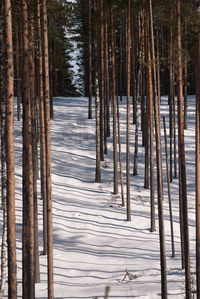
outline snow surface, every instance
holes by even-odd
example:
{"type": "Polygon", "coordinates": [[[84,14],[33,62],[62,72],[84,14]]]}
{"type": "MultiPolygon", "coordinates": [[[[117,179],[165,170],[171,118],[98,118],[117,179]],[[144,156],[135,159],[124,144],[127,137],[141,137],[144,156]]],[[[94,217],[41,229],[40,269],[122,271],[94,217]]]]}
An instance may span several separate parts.
{"type": "MultiPolygon", "coordinates": [[[[126,209],[121,206],[120,196],[113,196],[112,149],[112,138],[108,138],[108,154],[102,164],[102,183],[95,183],[95,120],[87,120],[87,98],[56,98],[54,108],[55,120],[51,122],[52,136],[52,161],[54,260],[55,298],[59,299],[104,298],[105,287],[110,286],[109,298],[161,298],[158,220],[156,223],[157,231],[152,233],[149,231],[150,225],[150,190],[144,189],[144,149],[141,145],[141,131],[139,137],[139,147],[138,176],[131,176],[131,198],[132,222],[126,222],[126,209]],[[127,269],[131,276],[131,281],[127,276],[124,280],[127,269]]],[[[172,201],[173,208],[176,258],[171,258],[171,252],[169,214],[165,166],[164,143],[164,138],[162,146],[163,152],[164,200],[166,241],[168,290],[169,298],[184,298],[184,272],[181,268],[180,239],[178,200],[178,180],[176,179],[171,183],[172,201]]],[[[195,146],[194,128],[195,124],[195,98],[190,96],[188,110],[189,124],[185,134],[187,170],[188,206],[190,233],[192,286],[195,291],[195,164],[194,154],[195,146]]],[[[22,243],[22,159],[21,122],[15,121],[16,192],[16,221],[18,272],[18,298],[21,298],[22,286],[21,280],[22,274],[21,251],[22,243]]],[[[41,283],[36,285],[36,298],[40,299],[47,298],[47,264],[45,256],[40,256],[41,274],[41,283]]],[[[121,123],[121,132],[124,179],[125,182],[125,153],[126,103],[125,99],[120,103],[121,123]]],[[[42,203],[39,197],[39,230],[40,250],[42,253],[42,203]]],[[[167,125],[168,129],[168,114],[167,97],[162,97],[161,114],[166,116],[167,125]]],[[[134,125],[132,125],[131,140],[131,161],[133,161],[134,143],[134,125]]],[[[2,211],[0,211],[0,233],[2,230],[2,211]]],[[[155,167],[155,181],[156,179],[156,165],[155,167]]],[[[40,198],[40,190],[38,186],[38,192],[40,198]]]]}

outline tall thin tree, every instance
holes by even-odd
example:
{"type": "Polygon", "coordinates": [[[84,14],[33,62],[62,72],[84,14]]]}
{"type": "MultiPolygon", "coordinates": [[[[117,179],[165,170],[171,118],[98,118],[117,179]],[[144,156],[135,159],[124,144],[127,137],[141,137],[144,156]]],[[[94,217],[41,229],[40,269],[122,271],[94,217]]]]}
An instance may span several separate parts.
{"type": "Polygon", "coordinates": [[[35,297],[34,276],[34,211],[33,188],[33,176],[32,153],[32,137],[31,108],[30,80],[29,65],[29,39],[28,16],[28,5],[26,0],[21,0],[22,12],[23,40],[23,233],[22,237],[23,255],[23,298],[26,299],[30,298],[31,299],[35,297]]]}
{"type": "Polygon", "coordinates": [[[114,194],[118,194],[118,176],[117,157],[117,112],[116,93],[116,66],[115,55],[115,37],[114,30],[113,11],[113,7],[111,3],[110,5],[110,16],[111,36],[111,46],[112,66],[112,92],[113,112],[113,153],[114,173],[114,194]]]}
{"type": "MultiPolygon", "coordinates": [[[[199,299],[200,297],[200,85],[199,87],[200,74],[199,69],[200,71],[200,28],[198,28],[199,32],[198,31],[197,52],[196,71],[196,147],[195,151],[196,161],[196,275],[197,295],[197,299],[199,299]]],[[[198,14],[200,14],[199,10],[198,14]]],[[[198,8],[199,9],[199,5],[198,8]]]]}
{"type": "Polygon", "coordinates": [[[161,139],[160,116],[160,105],[158,102],[157,89],[156,74],[155,57],[154,34],[153,25],[152,2],[153,1],[149,0],[150,25],[151,39],[152,58],[153,64],[153,69],[154,91],[154,96],[155,94],[154,103],[154,111],[155,125],[156,147],[157,174],[157,183],[158,203],[159,225],[160,248],[161,275],[162,298],[167,298],[167,281],[166,260],[165,237],[164,226],[164,222],[163,199],[163,189],[162,166],[162,162],[161,139]]]}
{"type": "Polygon", "coordinates": [[[47,11],[46,0],[42,0],[42,7],[43,35],[44,41],[43,39],[44,49],[44,69],[45,91],[44,95],[45,99],[45,125],[46,147],[46,163],[47,185],[47,230],[48,258],[47,257],[48,263],[48,298],[53,299],[54,297],[53,269],[53,238],[52,203],[52,190],[51,167],[51,145],[50,122],[50,101],[49,78],[49,65],[48,42],[48,32],[47,15],[47,11]]]}
{"type": "Polygon", "coordinates": [[[15,176],[14,165],[15,161],[14,156],[14,76],[13,61],[12,18],[12,9],[10,0],[3,0],[3,10],[5,29],[5,45],[6,43],[5,52],[5,90],[6,112],[6,154],[7,176],[7,231],[8,253],[8,298],[12,299],[17,298],[17,280],[16,257],[16,241],[15,218],[15,176]]]}
{"type": "Polygon", "coordinates": [[[189,239],[188,218],[187,196],[186,179],[186,166],[185,159],[184,136],[184,128],[183,105],[183,101],[182,66],[182,54],[181,31],[181,1],[177,0],[176,6],[177,20],[177,45],[178,49],[177,68],[177,100],[178,122],[178,140],[179,162],[179,179],[180,205],[180,209],[182,209],[183,216],[184,222],[183,220],[184,242],[184,253],[185,275],[185,280],[186,298],[192,298],[191,287],[190,261],[189,239]]]}
{"type": "Polygon", "coordinates": [[[127,196],[127,221],[131,221],[131,212],[130,193],[130,39],[131,19],[131,0],[127,0],[127,42],[126,40],[127,46],[127,105],[126,134],[126,178],[127,196]]]}

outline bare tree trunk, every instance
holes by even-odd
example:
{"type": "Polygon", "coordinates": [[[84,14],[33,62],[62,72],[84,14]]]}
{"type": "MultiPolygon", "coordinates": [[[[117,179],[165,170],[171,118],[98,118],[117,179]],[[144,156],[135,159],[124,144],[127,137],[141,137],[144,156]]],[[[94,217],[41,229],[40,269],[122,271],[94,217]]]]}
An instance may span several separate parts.
{"type": "Polygon", "coordinates": [[[43,71],[42,50],[42,46],[41,27],[41,23],[40,0],[37,0],[37,13],[38,39],[39,43],[38,46],[39,54],[38,52],[39,60],[39,94],[40,116],[40,150],[41,172],[40,176],[41,180],[41,196],[43,203],[43,254],[46,255],[47,253],[47,200],[46,179],[46,153],[45,134],[45,130],[44,109],[44,94],[43,89],[44,91],[43,82],[43,71]]]}
{"type": "Polygon", "coordinates": [[[120,63],[119,78],[119,89],[120,101],[122,101],[122,97],[123,81],[123,25],[122,16],[120,19],[120,60],[119,65],[120,63]]]}
{"type": "Polygon", "coordinates": [[[151,75],[149,71],[149,69],[151,66],[151,60],[149,56],[148,50],[149,44],[148,46],[149,30],[149,18],[148,13],[145,9],[144,15],[145,39],[145,53],[144,60],[146,64],[147,62],[147,68],[144,69],[144,75],[146,80],[144,82],[143,80],[144,85],[146,81],[147,81],[149,85],[148,87],[146,83],[146,96],[145,111],[146,111],[145,115],[144,134],[145,158],[145,163],[144,182],[144,187],[145,189],[149,189],[149,124],[150,108],[149,104],[150,100],[150,79],[149,75],[151,75]],[[148,65],[149,62],[149,67],[148,65]]]}
{"type": "MultiPolygon", "coordinates": [[[[173,158],[172,154],[173,154],[172,148],[173,142],[173,114],[174,96],[174,83],[173,64],[173,28],[171,23],[170,28],[170,35],[169,57],[169,68],[170,84],[169,103],[169,114],[170,132],[170,182],[174,181],[173,180],[173,158]]],[[[170,20],[172,21],[173,19],[172,10],[171,8],[170,16],[171,16],[170,20]]]]}
{"type": "Polygon", "coordinates": [[[96,64],[95,81],[95,104],[96,122],[96,169],[95,178],[95,182],[100,183],[101,183],[101,175],[100,158],[100,111],[99,94],[99,84],[98,79],[97,62],[96,64]]]}
{"type": "Polygon", "coordinates": [[[177,88],[177,99],[178,121],[178,134],[179,156],[179,173],[181,201],[183,214],[184,243],[185,259],[185,280],[186,298],[192,298],[191,287],[190,264],[189,236],[188,223],[187,197],[186,178],[185,152],[184,143],[184,134],[183,102],[182,78],[182,61],[181,52],[182,48],[181,43],[181,15],[180,0],[177,0],[176,8],[177,10],[177,44],[178,52],[177,83],[178,87],[177,88]]]}
{"type": "Polygon", "coordinates": [[[13,57],[12,27],[12,17],[11,0],[3,0],[3,9],[5,32],[5,62],[6,60],[5,69],[5,90],[6,112],[6,154],[7,176],[7,226],[8,260],[8,297],[13,299],[17,298],[17,286],[16,251],[16,241],[15,218],[15,190],[14,151],[14,80],[13,57]]]}
{"type": "Polygon", "coordinates": [[[127,110],[126,129],[126,175],[127,193],[127,221],[131,221],[131,212],[130,193],[130,36],[131,8],[131,0],[127,0],[127,42],[126,40],[127,48],[127,110]]]}
{"type": "Polygon", "coordinates": [[[104,107],[105,103],[104,98],[104,28],[103,23],[104,19],[103,8],[103,0],[100,0],[100,64],[101,70],[100,75],[101,77],[100,82],[100,86],[101,90],[100,95],[101,100],[100,103],[100,123],[101,129],[100,128],[101,139],[100,137],[101,143],[101,161],[104,161],[104,107]]]}
{"type": "MultiPolygon", "coordinates": [[[[53,92],[53,38],[51,42],[49,42],[49,75],[50,91],[50,119],[53,120],[54,118],[54,112],[53,95],[54,97],[53,92]]],[[[64,88],[64,83],[63,83],[62,87],[64,88]]],[[[63,76],[63,80],[64,82],[64,77],[63,76]]]]}
{"type": "Polygon", "coordinates": [[[33,175],[32,152],[32,139],[31,108],[30,85],[29,60],[29,43],[28,36],[29,38],[28,21],[28,9],[26,0],[21,0],[22,8],[23,36],[23,80],[23,148],[23,234],[22,239],[23,245],[23,299],[31,299],[35,297],[34,276],[34,210],[33,187],[33,175]]]}
{"type": "Polygon", "coordinates": [[[160,249],[161,274],[162,292],[162,299],[167,298],[167,284],[166,261],[166,257],[165,240],[164,223],[163,200],[163,189],[162,166],[162,162],[161,139],[160,116],[160,112],[157,93],[156,77],[155,54],[154,39],[153,28],[152,5],[152,4],[151,0],[149,0],[150,21],[151,35],[152,52],[153,64],[153,68],[154,90],[155,95],[154,102],[154,107],[155,127],[156,145],[157,167],[157,180],[158,202],[159,224],[160,249]]]}
{"type": "Polygon", "coordinates": [[[147,84],[148,104],[149,129],[150,135],[150,183],[150,187],[151,207],[151,226],[150,231],[153,232],[156,230],[155,221],[155,209],[154,188],[154,138],[153,117],[153,92],[152,75],[151,56],[150,41],[149,20],[149,14],[147,14],[147,65],[147,84]]]}
{"type": "Polygon", "coordinates": [[[91,41],[92,33],[92,20],[91,16],[92,8],[92,1],[90,0],[88,0],[88,44],[89,54],[88,52],[89,58],[89,95],[88,112],[88,118],[91,119],[92,119],[92,39],[91,41]]]}
{"type": "Polygon", "coordinates": [[[19,37],[20,27],[16,19],[15,24],[15,32],[16,50],[16,71],[17,89],[17,120],[20,121],[21,107],[21,86],[20,69],[20,59],[19,42],[19,37]]]}
{"type": "Polygon", "coordinates": [[[137,77],[137,82],[136,95],[135,104],[136,114],[136,118],[135,135],[135,143],[134,156],[133,171],[133,175],[138,175],[138,137],[139,125],[138,108],[139,89],[139,81],[141,70],[141,64],[140,64],[137,77]]]}
{"type": "Polygon", "coordinates": [[[131,28],[131,32],[132,50],[132,54],[131,52],[132,60],[132,96],[133,114],[133,124],[136,124],[136,92],[136,86],[135,69],[135,56],[136,58],[135,51],[135,29],[134,18],[132,18],[131,28]]]}
{"type": "Polygon", "coordinates": [[[30,23],[30,29],[29,52],[29,63],[30,85],[31,107],[31,114],[32,136],[32,154],[33,176],[33,186],[34,208],[34,269],[35,281],[36,283],[40,282],[39,258],[39,254],[38,233],[38,218],[37,195],[37,182],[38,166],[37,168],[38,163],[37,159],[38,159],[37,147],[36,124],[36,97],[35,78],[34,45],[34,17],[32,13],[31,12],[29,21],[30,23]]]}
{"type": "MultiPolygon", "coordinates": [[[[4,82],[3,78],[4,72],[3,68],[4,62],[3,48],[3,27],[0,31],[1,48],[0,51],[0,66],[1,64],[0,71],[0,109],[1,131],[1,208],[3,211],[3,229],[2,233],[1,256],[1,270],[0,293],[0,299],[2,295],[2,299],[3,297],[6,283],[7,257],[7,210],[6,193],[7,195],[6,184],[7,180],[6,173],[6,133],[5,128],[6,124],[5,115],[6,110],[4,88],[4,82]]],[[[2,3],[0,6],[0,14],[2,14],[2,3]]],[[[0,20],[2,23],[3,21],[4,20],[0,20]]]]}
{"type": "Polygon", "coordinates": [[[113,9],[111,4],[110,6],[110,16],[111,36],[111,46],[112,66],[112,91],[113,111],[113,153],[114,173],[114,194],[118,194],[118,177],[117,158],[117,113],[116,94],[116,78],[115,59],[115,36],[114,32],[113,13],[113,9]]]}
{"type": "Polygon", "coordinates": [[[170,176],[168,164],[168,158],[167,141],[167,137],[166,130],[165,119],[163,115],[164,136],[165,138],[165,148],[166,166],[167,179],[168,191],[168,197],[169,207],[170,219],[171,237],[172,256],[173,257],[175,257],[174,237],[173,221],[172,208],[171,198],[170,181],[170,176]]]}
{"type": "Polygon", "coordinates": [[[159,45],[159,31],[158,26],[157,24],[156,37],[156,44],[157,52],[156,50],[157,58],[156,60],[157,64],[157,82],[158,100],[159,106],[161,101],[160,88],[160,60],[159,45]]]}
{"type": "Polygon", "coordinates": [[[199,87],[200,74],[199,69],[200,71],[200,32],[199,30],[198,35],[197,51],[196,74],[196,152],[195,150],[196,158],[196,275],[197,295],[197,299],[199,299],[200,297],[200,85],[199,87]]]}
{"type": "Polygon", "coordinates": [[[106,129],[107,127],[106,137],[110,137],[110,87],[109,70],[109,50],[108,33],[108,16],[105,22],[105,64],[106,88],[106,106],[107,122],[106,129]]]}
{"type": "MultiPolygon", "coordinates": [[[[187,93],[188,73],[187,60],[187,56],[185,56],[184,61],[184,83],[183,87],[184,93],[184,129],[187,129],[187,116],[188,100],[187,93]]],[[[187,23],[185,20],[184,29],[186,35],[187,33],[187,26],[188,28],[187,23]]],[[[184,49],[187,54],[187,41],[185,41],[184,49]]]]}
{"type": "Polygon", "coordinates": [[[43,12],[42,16],[43,18],[43,25],[44,47],[44,64],[45,96],[45,119],[46,153],[46,162],[47,184],[47,235],[48,253],[47,257],[48,265],[48,299],[54,299],[54,293],[53,270],[53,234],[52,211],[52,192],[51,169],[51,145],[50,122],[50,102],[49,79],[49,66],[48,43],[48,36],[47,15],[46,0],[42,0],[42,4],[43,12]]]}
{"type": "Polygon", "coordinates": [[[119,155],[120,169],[120,173],[121,189],[121,194],[122,202],[122,206],[125,206],[124,195],[123,177],[122,160],[121,144],[120,127],[120,119],[119,102],[119,98],[117,94],[117,114],[118,130],[118,137],[119,151],[119,155]]]}

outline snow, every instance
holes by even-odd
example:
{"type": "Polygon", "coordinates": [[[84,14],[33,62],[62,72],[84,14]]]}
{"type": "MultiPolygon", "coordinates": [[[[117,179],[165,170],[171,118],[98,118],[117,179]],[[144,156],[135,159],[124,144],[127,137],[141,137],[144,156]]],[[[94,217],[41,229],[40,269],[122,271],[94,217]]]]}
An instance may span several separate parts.
{"type": "MultiPolygon", "coordinates": [[[[55,299],[104,298],[106,285],[110,287],[109,298],[161,298],[158,221],[156,221],[156,232],[150,233],[150,190],[144,189],[144,149],[141,145],[141,131],[139,137],[139,143],[138,176],[131,176],[131,198],[132,222],[126,222],[126,209],[121,206],[121,198],[112,194],[113,189],[112,156],[112,138],[108,138],[108,154],[102,164],[102,183],[95,183],[95,119],[87,120],[87,98],[56,98],[54,108],[55,120],[51,122],[52,140],[52,167],[53,201],[54,269],[55,291],[55,299]],[[130,274],[130,280],[126,273],[126,269],[130,274]]],[[[171,184],[176,256],[171,258],[170,228],[165,167],[164,137],[162,141],[163,159],[165,227],[166,237],[168,293],[170,298],[184,298],[184,272],[181,268],[180,238],[178,200],[178,182],[177,178],[171,184]]],[[[195,159],[194,155],[195,145],[195,101],[194,97],[189,97],[188,115],[189,119],[188,128],[185,132],[187,171],[188,205],[190,232],[192,286],[195,291],[195,172],[195,159]]],[[[16,193],[16,218],[18,273],[18,298],[21,298],[22,288],[21,278],[22,232],[22,167],[21,122],[15,121],[16,193]]],[[[46,257],[41,255],[40,259],[41,273],[41,283],[36,284],[36,298],[40,299],[47,298],[47,265],[46,257]]],[[[120,104],[122,144],[123,170],[125,182],[125,156],[126,102],[125,98],[120,104]]],[[[39,230],[40,250],[42,253],[42,203],[39,197],[39,230]]],[[[161,114],[166,116],[166,124],[168,130],[168,114],[167,97],[162,97],[161,114]]],[[[134,125],[132,125],[131,140],[131,164],[133,160],[134,146],[134,125]]],[[[2,228],[2,211],[0,211],[0,228],[2,228]]],[[[156,179],[156,165],[155,167],[155,181],[156,179]]],[[[38,192],[40,197],[40,190],[38,186],[38,192]]]]}

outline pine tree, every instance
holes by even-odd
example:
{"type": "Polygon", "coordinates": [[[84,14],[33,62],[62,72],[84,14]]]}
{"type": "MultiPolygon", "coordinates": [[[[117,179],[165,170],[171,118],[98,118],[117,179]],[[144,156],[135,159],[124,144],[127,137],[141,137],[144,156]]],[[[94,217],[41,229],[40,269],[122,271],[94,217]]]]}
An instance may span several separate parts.
{"type": "Polygon", "coordinates": [[[16,254],[16,242],[15,219],[15,181],[14,142],[14,85],[13,52],[12,29],[12,15],[11,0],[3,0],[3,10],[5,29],[5,45],[6,43],[5,52],[5,92],[6,112],[5,116],[6,122],[6,156],[7,178],[7,231],[8,253],[8,297],[13,299],[17,297],[17,283],[16,254]]]}

